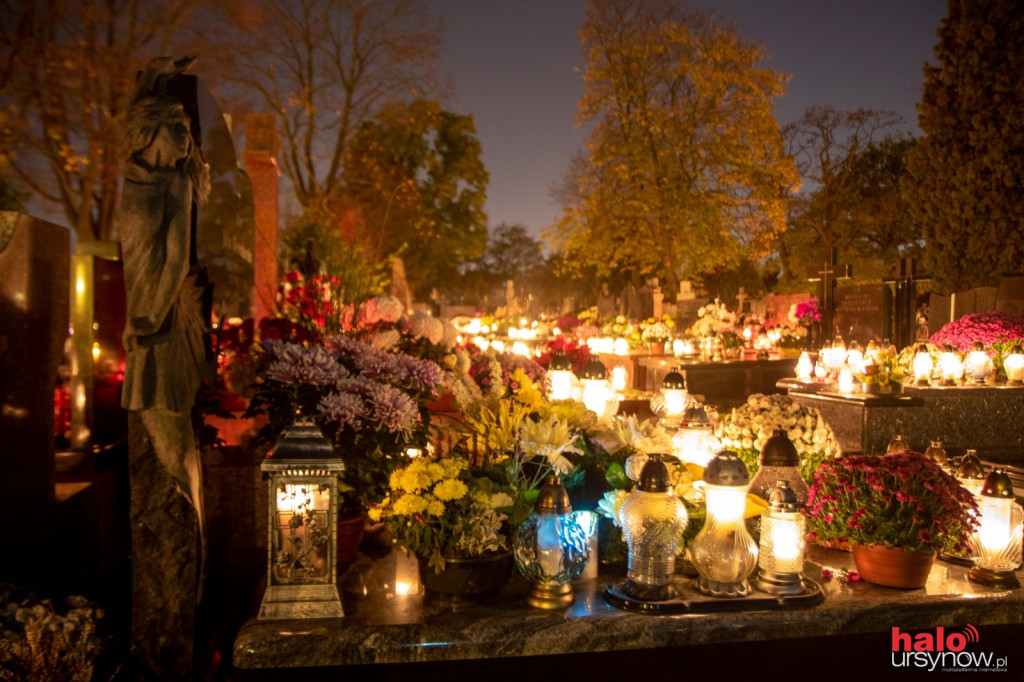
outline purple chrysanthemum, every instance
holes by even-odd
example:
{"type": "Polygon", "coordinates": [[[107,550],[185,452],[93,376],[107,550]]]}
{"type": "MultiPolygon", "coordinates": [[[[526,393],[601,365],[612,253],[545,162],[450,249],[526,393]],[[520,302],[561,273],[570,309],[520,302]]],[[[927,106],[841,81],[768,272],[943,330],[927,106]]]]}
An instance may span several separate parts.
{"type": "Polygon", "coordinates": [[[331,355],[327,350],[319,346],[309,348],[290,342],[269,340],[264,343],[264,347],[274,358],[267,370],[266,375],[269,379],[282,383],[321,385],[333,384],[347,376],[348,372],[331,355]]]}
{"type": "Polygon", "coordinates": [[[388,430],[408,437],[418,422],[419,414],[415,402],[405,394],[395,388],[382,384],[378,384],[369,391],[369,398],[373,408],[371,417],[377,424],[378,430],[388,430]]]}
{"type": "Polygon", "coordinates": [[[341,429],[350,428],[358,428],[361,424],[361,420],[365,416],[366,408],[362,399],[357,395],[351,393],[341,392],[329,394],[322,399],[318,407],[319,411],[325,418],[328,423],[337,423],[341,429]]]}

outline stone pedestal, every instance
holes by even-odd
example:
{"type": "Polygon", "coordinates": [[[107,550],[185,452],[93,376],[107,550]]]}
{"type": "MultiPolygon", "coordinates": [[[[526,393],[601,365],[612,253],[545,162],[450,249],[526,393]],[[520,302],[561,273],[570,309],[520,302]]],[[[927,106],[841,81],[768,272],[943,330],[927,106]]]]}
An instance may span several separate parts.
{"type": "Polygon", "coordinates": [[[132,609],[131,652],[134,664],[139,667],[144,679],[183,680],[193,679],[196,604],[199,576],[200,539],[196,512],[158,461],[150,435],[137,412],[130,412],[128,421],[129,441],[129,469],[131,481],[130,516],[132,531],[132,609]]]}
{"type": "MultiPolygon", "coordinates": [[[[48,508],[54,501],[55,462],[54,457],[54,392],[57,370],[68,328],[69,233],[65,228],[15,212],[0,212],[0,432],[3,442],[0,452],[0,510],[20,513],[48,508]]],[[[0,544],[0,558],[12,556],[4,548],[17,541],[17,533],[6,533],[0,544]]]]}

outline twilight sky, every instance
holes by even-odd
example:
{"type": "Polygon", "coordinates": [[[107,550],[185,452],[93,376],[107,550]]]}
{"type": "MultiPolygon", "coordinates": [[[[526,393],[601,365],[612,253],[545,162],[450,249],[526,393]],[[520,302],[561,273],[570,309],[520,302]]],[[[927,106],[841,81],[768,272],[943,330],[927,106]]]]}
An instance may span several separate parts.
{"type": "MultiPolygon", "coordinates": [[[[450,77],[455,99],[447,105],[460,113],[473,113],[490,179],[486,208],[491,228],[503,223],[521,224],[534,233],[555,221],[560,211],[549,190],[566,169],[570,155],[584,145],[585,133],[573,127],[582,88],[580,46],[577,35],[584,16],[584,0],[428,0],[429,5],[444,17],[447,31],[441,70],[450,77]]],[[[787,95],[776,100],[776,115],[782,126],[799,118],[808,107],[830,105],[843,110],[863,108],[895,111],[906,120],[906,130],[917,134],[915,105],[920,98],[925,61],[935,62],[936,32],[947,11],[941,0],[694,0],[690,4],[713,10],[742,36],[762,42],[771,56],[770,67],[792,74],[787,95]]]]}

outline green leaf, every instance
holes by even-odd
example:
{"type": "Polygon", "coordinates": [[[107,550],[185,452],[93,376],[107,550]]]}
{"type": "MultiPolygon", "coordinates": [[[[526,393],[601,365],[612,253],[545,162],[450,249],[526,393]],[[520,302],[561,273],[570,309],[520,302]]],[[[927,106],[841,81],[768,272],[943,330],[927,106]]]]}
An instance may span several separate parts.
{"type": "Polygon", "coordinates": [[[629,488],[631,484],[630,480],[626,474],[622,465],[616,462],[612,462],[608,467],[605,477],[608,483],[615,489],[624,490],[629,488]]]}

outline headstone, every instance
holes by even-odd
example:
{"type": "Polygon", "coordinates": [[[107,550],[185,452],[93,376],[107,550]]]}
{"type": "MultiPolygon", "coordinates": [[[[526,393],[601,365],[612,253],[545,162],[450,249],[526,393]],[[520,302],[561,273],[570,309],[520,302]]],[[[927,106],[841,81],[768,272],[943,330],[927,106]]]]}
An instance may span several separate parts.
{"type": "MultiPolygon", "coordinates": [[[[54,441],[54,391],[59,363],[68,328],[69,232],[65,228],[15,212],[0,212],[0,432],[3,442],[0,452],[0,512],[11,521],[27,518],[27,513],[44,509],[53,503],[55,476],[54,441]]],[[[5,533],[0,542],[0,563],[16,555],[10,544],[19,542],[19,533],[5,533]]]]}
{"type": "Polygon", "coordinates": [[[679,291],[677,295],[677,302],[683,300],[692,300],[696,298],[695,294],[692,289],[692,283],[687,280],[679,281],[679,291]]]}
{"type": "Polygon", "coordinates": [[[1003,275],[997,289],[994,309],[999,312],[1020,316],[1024,316],[1024,275],[1003,275]]]}
{"type": "Polygon", "coordinates": [[[958,319],[969,314],[988,312],[994,310],[997,292],[997,287],[981,287],[957,293],[953,303],[953,318],[958,319]]]}
{"type": "Polygon", "coordinates": [[[278,191],[280,174],[276,160],[278,145],[276,123],[276,117],[272,114],[247,114],[245,121],[245,132],[246,138],[244,156],[245,169],[250,181],[254,206],[253,211],[254,233],[253,261],[254,271],[253,317],[258,320],[264,317],[273,317],[276,310],[275,299],[279,282],[277,254],[278,248],[278,191]]]}
{"type": "Polygon", "coordinates": [[[203,122],[201,147],[210,170],[210,191],[206,202],[198,215],[196,243],[198,257],[207,270],[209,279],[215,283],[213,308],[217,319],[231,317],[248,318],[253,316],[254,253],[255,245],[251,186],[250,180],[240,168],[228,124],[216,100],[206,87],[197,83],[198,114],[203,122]]]}
{"type": "Polygon", "coordinates": [[[737,311],[741,314],[745,312],[749,312],[749,309],[744,307],[748,297],[745,291],[745,287],[740,286],[737,296],[737,311]]]}
{"type": "Polygon", "coordinates": [[[834,338],[837,326],[834,319],[835,303],[834,295],[837,280],[850,279],[852,275],[852,267],[847,264],[837,264],[837,250],[834,246],[821,269],[811,273],[807,281],[818,282],[818,299],[821,318],[819,326],[823,331],[825,340],[830,340],[834,338]]]}
{"type": "Polygon", "coordinates": [[[630,281],[624,289],[621,299],[622,313],[627,319],[634,320],[640,319],[642,312],[640,298],[638,292],[630,281]]]}
{"type": "Polygon", "coordinates": [[[399,257],[395,257],[392,261],[392,265],[391,282],[389,290],[390,295],[402,303],[404,309],[407,314],[412,308],[412,296],[406,278],[403,260],[399,257]]]}
{"type": "Polygon", "coordinates": [[[610,291],[609,286],[607,282],[603,282],[601,286],[601,291],[597,298],[597,305],[598,319],[602,321],[607,321],[616,316],[616,298],[610,291]]]}
{"type": "Polygon", "coordinates": [[[862,285],[837,288],[835,292],[836,309],[834,318],[835,324],[845,341],[856,340],[863,345],[872,339],[879,341],[890,337],[890,320],[892,308],[892,293],[887,285],[862,285]]]}
{"type": "Polygon", "coordinates": [[[930,293],[929,298],[928,307],[929,311],[928,320],[928,325],[929,337],[937,332],[946,324],[952,320],[951,316],[952,310],[952,300],[950,296],[945,296],[935,293],[930,293]]]}
{"type": "Polygon", "coordinates": [[[510,312],[518,310],[518,305],[516,297],[515,286],[514,280],[510,279],[505,282],[504,304],[510,312]]]}
{"type": "Polygon", "coordinates": [[[638,319],[644,320],[653,317],[654,310],[653,297],[653,288],[649,280],[638,290],[639,307],[640,305],[638,319]]]}
{"type": "Polygon", "coordinates": [[[788,326],[792,324],[788,319],[789,311],[793,305],[812,298],[811,294],[803,293],[795,294],[774,294],[766,296],[764,300],[764,315],[769,324],[788,326]]]}
{"type": "Polygon", "coordinates": [[[664,295],[660,288],[657,284],[655,279],[655,284],[652,293],[652,317],[657,320],[662,318],[663,314],[663,305],[664,295]]]}

